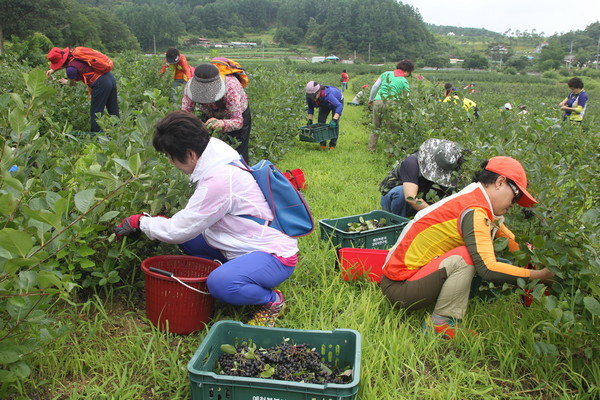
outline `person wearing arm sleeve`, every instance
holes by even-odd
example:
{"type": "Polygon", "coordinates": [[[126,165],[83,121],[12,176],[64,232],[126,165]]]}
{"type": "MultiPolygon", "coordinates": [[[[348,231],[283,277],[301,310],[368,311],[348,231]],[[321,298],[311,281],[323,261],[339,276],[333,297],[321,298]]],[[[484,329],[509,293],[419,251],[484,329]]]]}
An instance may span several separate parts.
{"type": "MultiPolygon", "coordinates": [[[[538,279],[544,282],[551,282],[555,274],[546,267],[540,270],[521,268],[498,260],[495,254],[492,237],[504,236],[514,242],[514,236],[503,224],[504,216],[515,203],[523,207],[530,207],[538,203],[527,190],[527,179],[524,169],[518,161],[510,157],[498,156],[485,161],[481,164],[482,170],[475,175],[474,182],[455,194],[442,200],[419,212],[406,226],[388,255],[382,270],[383,274],[380,284],[383,294],[392,304],[410,311],[433,305],[433,312],[425,318],[424,329],[439,334],[444,338],[453,338],[460,327],[460,321],[466,313],[472,287],[476,278],[496,283],[516,284],[519,278],[532,281],[538,279]]],[[[509,245],[516,250],[517,243],[509,245]]]]}
{"type": "Polygon", "coordinates": [[[176,213],[170,218],[134,214],[124,219],[114,232],[119,236],[125,236],[141,231],[149,238],[179,245],[180,249],[189,256],[199,257],[220,261],[220,265],[209,273],[206,283],[210,294],[219,301],[234,305],[260,305],[260,309],[247,324],[273,326],[285,305],[283,293],[275,288],[292,275],[298,260],[297,240],[270,226],[248,218],[252,216],[271,222],[274,216],[259,185],[249,172],[234,165],[241,165],[240,155],[232,148],[221,140],[212,137],[202,122],[193,114],[183,111],[174,111],[157,123],[152,143],[156,150],[167,155],[170,161],[176,168],[190,177],[190,182],[195,185],[195,190],[184,209],[176,213]]]}
{"type": "Polygon", "coordinates": [[[376,152],[377,146],[379,135],[378,131],[381,127],[382,120],[385,116],[384,107],[394,107],[398,105],[387,103],[392,102],[403,92],[408,93],[410,88],[406,77],[410,77],[415,67],[411,60],[405,59],[397,63],[395,70],[382,73],[373,86],[369,98],[369,105],[372,109],[372,121],[374,129],[369,138],[368,145],[368,152],[376,152]]]}
{"type": "Polygon", "coordinates": [[[370,93],[368,102],[370,106],[376,96],[382,82],[382,80],[380,76],[373,85],[370,92],[370,93]]]}

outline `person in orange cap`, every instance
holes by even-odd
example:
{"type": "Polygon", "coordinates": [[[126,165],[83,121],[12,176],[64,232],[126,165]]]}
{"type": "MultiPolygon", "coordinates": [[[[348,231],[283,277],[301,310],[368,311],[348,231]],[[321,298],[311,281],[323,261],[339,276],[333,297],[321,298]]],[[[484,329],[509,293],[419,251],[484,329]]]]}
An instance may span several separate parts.
{"type": "Polygon", "coordinates": [[[433,313],[425,318],[424,327],[425,331],[436,332],[446,338],[454,338],[460,321],[465,315],[472,285],[474,278],[499,284],[508,283],[516,284],[518,279],[551,281],[555,275],[547,268],[535,270],[518,267],[498,260],[494,251],[493,238],[504,237],[508,239],[508,248],[511,252],[519,249],[514,235],[504,224],[504,215],[515,204],[525,207],[531,207],[538,202],[527,190],[527,177],[522,165],[512,157],[498,156],[483,162],[480,171],[474,176],[474,182],[457,193],[421,210],[405,227],[396,243],[390,251],[383,268],[383,274],[380,286],[385,297],[397,307],[414,310],[434,305],[433,313]]]}
{"type": "MultiPolygon", "coordinates": [[[[72,83],[76,81],[82,81],[89,87],[90,99],[90,114],[91,132],[100,132],[102,128],[96,123],[97,114],[102,114],[105,108],[110,115],[119,116],[119,110],[117,96],[117,86],[115,76],[110,72],[99,73],[86,62],[76,58],[72,54],[72,50],[68,47],[63,49],[55,47],[48,52],[47,57],[51,68],[45,73],[48,79],[56,72],[62,69],[66,69],[66,78],[61,78],[57,81],[64,85],[72,83]]],[[[82,49],[94,51],[95,50],[84,48],[82,49]]]]}

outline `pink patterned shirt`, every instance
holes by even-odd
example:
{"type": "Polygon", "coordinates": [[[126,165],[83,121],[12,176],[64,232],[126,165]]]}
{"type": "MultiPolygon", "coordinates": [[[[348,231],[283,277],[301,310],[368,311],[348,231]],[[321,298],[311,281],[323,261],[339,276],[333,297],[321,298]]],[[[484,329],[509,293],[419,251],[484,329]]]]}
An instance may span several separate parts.
{"type": "Polygon", "coordinates": [[[223,98],[216,103],[210,103],[204,104],[196,103],[189,98],[184,92],[181,110],[189,112],[193,112],[196,107],[206,116],[209,118],[213,117],[224,121],[224,132],[229,132],[241,129],[243,125],[243,113],[248,107],[247,95],[236,77],[232,75],[225,76],[226,92],[223,98]],[[218,105],[224,103],[224,109],[218,105]]]}

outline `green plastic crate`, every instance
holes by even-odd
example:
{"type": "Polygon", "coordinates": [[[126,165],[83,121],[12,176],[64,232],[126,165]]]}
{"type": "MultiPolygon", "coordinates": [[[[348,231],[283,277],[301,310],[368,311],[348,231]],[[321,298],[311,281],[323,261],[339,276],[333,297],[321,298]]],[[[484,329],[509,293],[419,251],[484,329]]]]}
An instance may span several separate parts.
{"type": "Polygon", "coordinates": [[[188,370],[191,383],[192,400],[254,400],[261,399],[284,400],[329,400],[354,399],[357,393],[360,377],[361,337],[358,331],[347,329],[336,329],[332,331],[305,330],[263,327],[246,325],[238,321],[219,321],[213,325],[198,349],[188,364],[188,370]],[[219,347],[223,344],[236,345],[245,341],[266,348],[281,344],[284,338],[288,338],[295,343],[308,343],[324,356],[324,362],[344,368],[349,365],[352,370],[352,382],[345,384],[328,384],[322,385],[269,379],[238,377],[213,373],[217,362],[222,353],[219,347]]]}
{"type": "Polygon", "coordinates": [[[322,240],[329,241],[337,248],[342,247],[348,247],[374,249],[389,249],[394,245],[409,219],[381,210],[375,210],[368,213],[333,219],[323,219],[319,221],[322,240]],[[389,226],[361,232],[347,232],[348,223],[359,222],[360,216],[367,220],[386,218],[389,226]]]}
{"type": "Polygon", "coordinates": [[[334,128],[330,127],[329,124],[321,123],[314,124],[305,126],[299,128],[300,132],[300,141],[311,142],[322,142],[334,138],[338,137],[338,127],[334,128]]]}

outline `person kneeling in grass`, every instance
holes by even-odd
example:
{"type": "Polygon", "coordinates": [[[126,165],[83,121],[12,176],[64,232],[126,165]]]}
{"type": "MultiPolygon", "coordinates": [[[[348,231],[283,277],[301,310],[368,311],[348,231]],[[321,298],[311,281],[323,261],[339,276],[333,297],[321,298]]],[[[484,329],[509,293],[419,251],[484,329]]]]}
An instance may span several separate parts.
{"type": "Polygon", "coordinates": [[[184,209],[177,212],[170,218],[154,217],[138,214],[125,218],[115,230],[118,236],[128,235],[141,231],[151,239],[173,244],[178,244],[182,251],[189,255],[218,261],[223,264],[211,272],[207,280],[207,286],[212,296],[223,302],[236,305],[261,305],[262,307],[248,323],[253,325],[274,326],[277,318],[285,309],[284,297],[281,291],[273,289],[291,276],[298,261],[297,239],[286,235],[268,224],[274,217],[262,191],[250,172],[234,165],[243,165],[239,153],[221,140],[212,137],[198,117],[191,113],[183,111],[174,111],[158,122],[153,139],[153,145],[158,152],[166,154],[176,168],[188,175],[195,190],[184,209]]]}
{"type": "Polygon", "coordinates": [[[537,202],[527,190],[527,177],[522,165],[515,159],[503,156],[497,156],[481,163],[482,170],[475,175],[474,182],[459,192],[419,211],[403,230],[398,240],[389,253],[383,268],[383,274],[380,286],[384,295],[396,306],[411,310],[420,309],[435,303],[433,313],[425,318],[424,329],[441,334],[445,338],[454,338],[460,321],[466,313],[472,281],[476,275],[485,281],[516,284],[518,278],[533,280],[551,281],[555,275],[547,268],[536,270],[526,269],[498,261],[495,254],[492,237],[506,237],[509,242],[509,251],[516,251],[519,247],[514,239],[514,235],[504,224],[504,214],[515,204],[530,208],[537,202]]]}

